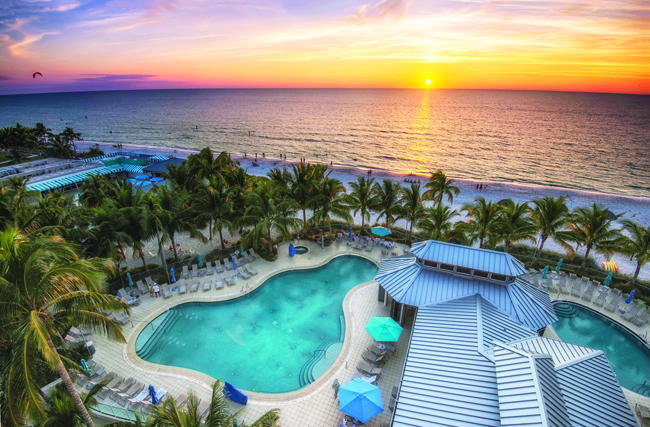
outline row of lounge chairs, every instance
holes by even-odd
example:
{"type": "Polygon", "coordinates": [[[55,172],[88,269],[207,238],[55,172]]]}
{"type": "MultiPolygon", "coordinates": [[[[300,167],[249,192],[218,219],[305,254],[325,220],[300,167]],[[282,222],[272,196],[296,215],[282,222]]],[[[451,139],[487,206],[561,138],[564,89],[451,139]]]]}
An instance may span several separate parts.
{"type": "MultiPolygon", "coordinates": [[[[396,350],[394,346],[387,345],[385,350],[381,350],[376,346],[369,346],[365,352],[362,355],[363,360],[358,363],[357,368],[358,371],[368,376],[376,378],[375,383],[378,381],[382,373],[383,368],[390,358],[389,353],[394,354],[396,350]]],[[[388,406],[391,411],[395,409],[398,387],[394,386],[391,394],[391,398],[388,406]]]]}
{"type": "MultiPolygon", "coordinates": [[[[566,272],[560,272],[556,286],[550,273],[545,280],[540,281],[535,272],[531,270],[528,279],[535,286],[541,289],[567,294],[585,301],[612,313],[616,312],[622,302],[626,300],[629,295],[623,293],[618,289],[611,289],[602,285],[597,281],[591,281],[586,277],[579,278],[574,274],[567,275],[566,272]],[[568,285],[572,285],[570,291],[568,285]],[[594,294],[598,295],[594,300],[594,294]]],[[[650,321],[650,313],[645,308],[645,303],[634,300],[625,305],[630,308],[619,314],[622,318],[633,323],[639,327],[650,321]]]]}
{"type": "MultiPolygon", "coordinates": [[[[211,290],[214,283],[215,290],[223,289],[225,285],[230,286],[235,285],[235,280],[226,274],[216,274],[214,278],[206,276],[197,278],[192,278],[191,281],[184,279],[180,279],[176,284],[170,285],[165,284],[160,287],[161,288],[162,296],[165,298],[171,297],[173,294],[170,289],[170,286],[179,286],[179,294],[182,294],[196,292],[201,288],[205,291],[211,290]]],[[[250,266],[243,266],[237,269],[238,274],[244,279],[248,279],[253,276],[259,274],[256,270],[250,266]]]]}
{"type": "MultiPolygon", "coordinates": [[[[192,264],[192,269],[190,272],[188,264],[183,266],[181,274],[181,278],[186,279],[207,275],[212,275],[216,272],[217,274],[226,272],[227,271],[234,271],[232,261],[218,260],[214,262],[214,267],[210,261],[206,262],[204,268],[199,268],[197,264],[192,264]]],[[[252,262],[261,257],[251,248],[248,253],[244,252],[241,258],[234,257],[235,265],[238,269],[248,263],[252,262]]]]}

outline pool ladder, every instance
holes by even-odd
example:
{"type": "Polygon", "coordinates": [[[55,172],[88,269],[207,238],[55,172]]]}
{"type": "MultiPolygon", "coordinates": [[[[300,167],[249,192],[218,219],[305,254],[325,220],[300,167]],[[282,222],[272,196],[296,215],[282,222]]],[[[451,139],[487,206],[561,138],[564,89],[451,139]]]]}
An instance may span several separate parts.
{"type": "Polygon", "coordinates": [[[649,380],[645,380],[644,383],[640,384],[637,385],[632,388],[632,391],[642,395],[645,396],[650,396],[650,384],[649,380]]]}

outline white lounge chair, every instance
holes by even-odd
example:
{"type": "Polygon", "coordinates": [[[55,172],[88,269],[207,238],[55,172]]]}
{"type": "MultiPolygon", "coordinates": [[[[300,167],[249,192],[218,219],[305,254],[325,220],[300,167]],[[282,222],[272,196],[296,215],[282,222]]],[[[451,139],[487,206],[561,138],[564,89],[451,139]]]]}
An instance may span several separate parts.
{"type": "Polygon", "coordinates": [[[217,259],[215,262],[215,267],[216,273],[222,273],[225,271],[224,266],[221,259],[217,259]]]}
{"type": "Polygon", "coordinates": [[[192,283],[190,288],[190,292],[195,292],[197,291],[199,287],[198,278],[197,279],[196,277],[192,279],[192,283]]]}
{"type": "Polygon", "coordinates": [[[210,278],[204,278],[203,289],[203,291],[207,291],[211,289],[212,285],[212,279],[210,278]]]}
{"type": "Polygon", "coordinates": [[[612,299],[609,303],[604,309],[611,312],[615,312],[623,298],[623,296],[622,292],[618,289],[614,289],[613,292],[614,295],[612,299]]]}
{"type": "Polygon", "coordinates": [[[190,277],[190,273],[187,265],[183,265],[182,269],[181,278],[182,279],[189,279],[190,277]]]}
{"type": "Polygon", "coordinates": [[[224,282],[221,276],[219,275],[217,275],[215,279],[215,290],[222,289],[224,286],[224,282]]]}
{"type": "Polygon", "coordinates": [[[599,293],[596,299],[593,303],[594,303],[594,305],[601,307],[603,306],[608,295],[608,289],[605,289],[600,292],[599,293]]]}
{"type": "Polygon", "coordinates": [[[593,294],[597,287],[597,286],[592,283],[591,283],[587,289],[582,297],[582,299],[586,301],[591,302],[592,298],[593,298],[593,294]]]}
{"type": "Polygon", "coordinates": [[[136,285],[141,295],[148,293],[148,286],[146,286],[141,280],[137,280],[139,281],[136,281],[136,285]]]}
{"type": "Polygon", "coordinates": [[[226,272],[227,271],[233,271],[232,261],[230,260],[224,260],[224,264],[226,272]]]}
{"type": "Polygon", "coordinates": [[[250,254],[256,259],[260,258],[260,256],[255,252],[254,248],[250,248],[249,251],[250,254]]]}
{"type": "Polygon", "coordinates": [[[640,306],[636,300],[632,300],[629,305],[633,305],[633,306],[629,308],[627,312],[621,314],[621,317],[626,320],[631,321],[635,316],[641,312],[641,310],[645,310],[645,305],[643,302],[640,306]]]}
{"type": "Polygon", "coordinates": [[[185,279],[181,279],[178,283],[179,289],[179,294],[182,294],[187,293],[188,288],[187,287],[185,279]]]}
{"type": "Polygon", "coordinates": [[[645,325],[643,324],[647,323],[649,319],[650,321],[650,312],[646,309],[637,314],[638,315],[630,320],[636,325],[639,326],[645,325]]]}
{"type": "Polygon", "coordinates": [[[231,286],[235,284],[235,280],[233,279],[226,273],[225,275],[224,273],[224,277],[225,283],[229,286],[231,286]]]}
{"type": "Polygon", "coordinates": [[[198,267],[197,264],[192,264],[191,278],[192,277],[198,277],[199,275],[198,267]]]}
{"type": "Polygon", "coordinates": [[[173,294],[169,288],[167,284],[165,284],[160,287],[164,298],[168,298],[172,296],[173,294]]]}
{"type": "Polygon", "coordinates": [[[213,275],[214,273],[214,268],[212,267],[212,263],[213,262],[210,261],[206,262],[205,273],[207,275],[213,275]]]}
{"type": "Polygon", "coordinates": [[[582,294],[583,290],[583,282],[581,281],[577,281],[574,285],[574,286],[571,292],[571,295],[579,298],[582,294]]]}
{"type": "Polygon", "coordinates": [[[258,270],[257,272],[250,264],[246,266],[247,271],[252,275],[256,275],[258,274],[258,270]]]}
{"type": "Polygon", "coordinates": [[[241,267],[239,267],[237,271],[238,271],[240,276],[244,279],[249,279],[251,276],[246,270],[243,266],[241,267]]]}

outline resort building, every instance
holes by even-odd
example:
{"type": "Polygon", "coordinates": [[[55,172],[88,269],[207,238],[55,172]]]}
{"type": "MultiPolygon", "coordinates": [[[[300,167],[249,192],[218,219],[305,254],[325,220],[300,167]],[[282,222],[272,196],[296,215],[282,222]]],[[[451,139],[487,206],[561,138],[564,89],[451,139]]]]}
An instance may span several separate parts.
{"type": "Polygon", "coordinates": [[[413,246],[411,254],[383,260],[375,278],[379,285],[379,300],[390,307],[391,317],[402,324],[412,312],[414,317],[410,342],[392,420],[392,427],[411,426],[638,426],[635,417],[604,352],[542,337],[543,329],[558,320],[548,293],[535,288],[525,280],[525,266],[510,254],[434,241],[426,241],[413,246]]]}

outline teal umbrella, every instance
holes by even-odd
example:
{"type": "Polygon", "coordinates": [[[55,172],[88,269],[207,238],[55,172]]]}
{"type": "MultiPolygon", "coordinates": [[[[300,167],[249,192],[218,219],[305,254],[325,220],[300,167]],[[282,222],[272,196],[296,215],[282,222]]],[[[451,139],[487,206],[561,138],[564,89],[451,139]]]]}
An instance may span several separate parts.
{"type": "Polygon", "coordinates": [[[403,328],[390,317],[383,318],[377,317],[372,317],[365,328],[377,342],[397,342],[403,329],[403,328]]]}
{"type": "Polygon", "coordinates": [[[127,272],[127,276],[130,288],[131,287],[133,287],[133,284],[132,279],[130,273],[127,272]]]}
{"type": "Polygon", "coordinates": [[[375,235],[382,236],[386,236],[392,234],[391,231],[384,227],[374,227],[372,228],[371,229],[371,233],[375,235]]]}
{"type": "Polygon", "coordinates": [[[202,267],[202,258],[200,252],[198,255],[198,266],[201,267],[202,267]]]}
{"type": "Polygon", "coordinates": [[[563,261],[563,259],[560,259],[556,268],[554,269],[558,272],[559,272],[563,261]]]}
{"type": "Polygon", "coordinates": [[[613,278],[613,272],[610,272],[606,278],[603,283],[605,286],[609,286],[612,278],[613,278]]]}
{"type": "Polygon", "coordinates": [[[547,277],[547,275],[549,268],[549,266],[545,266],[545,268],[543,269],[541,278],[544,279],[548,278],[547,277]]]}
{"type": "Polygon", "coordinates": [[[81,359],[80,362],[81,365],[84,370],[90,375],[92,373],[88,366],[86,361],[85,359],[81,359]]]}

